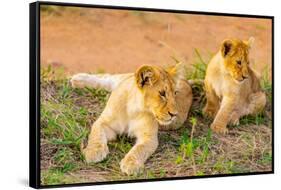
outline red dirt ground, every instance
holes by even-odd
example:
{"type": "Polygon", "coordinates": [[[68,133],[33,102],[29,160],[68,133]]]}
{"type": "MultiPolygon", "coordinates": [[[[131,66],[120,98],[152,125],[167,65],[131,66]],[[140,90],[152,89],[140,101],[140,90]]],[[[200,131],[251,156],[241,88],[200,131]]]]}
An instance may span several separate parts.
{"type": "Polygon", "coordinates": [[[236,38],[247,39],[252,35],[255,39],[255,44],[251,51],[251,63],[256,70],[261,73],[267,64],[271,68],[272,61],[271,50],[271,20],[233,17],[209,16],[187,14],[147,13],[132,11],[102,10],[83,8],[75,8],[68,10],[61,10],[54,13],[43,12],[41,15],[41,63],[44,65],[51,64],[54,66],[63,66],[67,73],[88,72],[101,72],[101,71],[113,73],[133,72],[137,67],[143,64],[148,64],[165,65],[175,63],[171,58],[171,55],[183,61],[187,64],[193,64],[195,58],[194,49],[198,48],[204,58],[208,60],[211,54],[217,51],[222,41],[227,38],[236,38]]]}

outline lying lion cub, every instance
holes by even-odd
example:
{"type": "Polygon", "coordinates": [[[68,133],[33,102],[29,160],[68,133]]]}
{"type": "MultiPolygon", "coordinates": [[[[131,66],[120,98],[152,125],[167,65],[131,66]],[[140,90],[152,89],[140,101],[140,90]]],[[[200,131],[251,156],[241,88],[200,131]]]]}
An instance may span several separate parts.
{"type": "Polygon", "coordinates": [[[136,137],[136,142],[134,146],[123,159],[120,164],[122,172],[129,174],[134,174],[139,172],[143,167],[145,162],[148,158],[156,149],[158,145],[158,140],[157,136],[159,124],[163,126],[177,126],[185,121],[192,101],[192,90],[188,83],[184,78],[184,74],[182,66],[178,65],[166,71],[159,67],[146,65],[139,68],[135,74],[105,75],[93,75],[81,73],[73,76],[71,80],[72,86],[81,88],[86,86],[95,88],[102,87],[108,90],[112,91],[105,108],[98,119],[93,125],[88,140],[87,147],[82,150],[87,162],[98,162],[103,160],[109,152],[107,142],[115,139],[117,135],[126,134],[131,137],[136,137]]]}
{"type": "Polygon", "coordinates": [[[235,124],[239,124],[239,118],[245,115],[252,114],[256,114],[264,108],[266,103],[266,96],[261,90],[258,77],[257,76],[250,66],[249,59],[249,50],[254,40],[252,37],[247,41],[243,41],[236,39],[226,40],[222,43],[220,51],[214,56],[208,65],[204,83],[205,83],[205,87],[207,99],[206,105],[203,111],[206,115],[216,117],[211,125],[211,129],[219,133],[225,133],[228,131],[226,127],[228,123],[235,124]]]}

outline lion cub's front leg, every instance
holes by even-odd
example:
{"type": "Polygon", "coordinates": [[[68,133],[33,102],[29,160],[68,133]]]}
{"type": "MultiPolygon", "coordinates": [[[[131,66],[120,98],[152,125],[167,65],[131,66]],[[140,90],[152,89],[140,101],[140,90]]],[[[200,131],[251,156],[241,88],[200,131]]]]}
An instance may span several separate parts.
{"type": "Polygon", "coordinates": [[[211,125],[211,129],[216,132],[218,133],[222,133],[224,134],[228,132],[227,125],[231,118],[231,115],[234,109],[235,103],[235,102],[234,98],[226,96],[224,96],[220,108],[212,124],[211,125]]]}
{"type": "Polygon", "coordinates": [[[158,145],[158,143],[157,136],[155,135],[151,136],[147,136],[145,140],[141,140],[141,141],[136,143],[134,146],[129,152],[122,160],[120,164],[121,170],[123,172],[129,175],[140,173],[144,166],[145,161],[149,158],[148,157],[152,155],[156,149],[158,145]]]}
{"type": "Polygon", "coordinates": [[[156,149],[158,145],[158,139],[157,135],[158,131],[158,127],[157,123],[153,122],[149,122],[149,123],[140,121],[142,122],[136,123],[132,126],[134,129],[133,134],[134,132],[137,139],[136,143],[133,147],[122,160],[120,164],[121,171],[129,175],[140,173],[144,166],[145,161],[153,154],[156,149]]]}
{"type": "Polygon", "coordinates": [[[91,163],[89,162],[94,162],[94,163],[102,161],[107,155],[109,151],[107,144],[108,141],[114,139],[116,136],[115,132],[111,130],[108,126],[109,125],[101,120],[103,119],[98,119],[93,125],[89,136],[87,145],[84,149],[82,146],[82,152],[84,155],[86,162],[91,163]]]}

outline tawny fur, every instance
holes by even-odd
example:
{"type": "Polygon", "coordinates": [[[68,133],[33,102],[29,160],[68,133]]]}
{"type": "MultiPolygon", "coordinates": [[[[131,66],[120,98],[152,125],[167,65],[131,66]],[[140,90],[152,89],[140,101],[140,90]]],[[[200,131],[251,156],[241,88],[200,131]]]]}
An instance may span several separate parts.
{"type": "Polygon", "coordinates": [[[109,90],[112,91],[105,108],[98,119],[93,125],[88,140],[87,147],[82,150],[87,162],[98,162],[103,160],[109,152],[107,142],[115,139],[117,135],[126,134],[131,137],[136,137],[136,142],[134,146],[122,160],[120,164],[121,171],[130,175],[140,172],[144,166],[145,162],[156,149],[158,145],[158,140],[157,135],[159,126],[165,129],[172,129],[177,127],[186,120],[192,101],[192,91],[187,81],[183,79],[181,66],[178,65],[172,69],[166,70],[159,67],[151,66],[142,66],[133,74],[109,75],[100,75],[78,74],[72,77],[71,82],[73,87],[105,87],[109,90]]]}
{"type": "Polygon", "coordinates": [[[259,113],[265,107],[266,101],[265,93],[261,91],[259,80],[257,76],[249,64],[249,51],[254,39],[251,38],[247,41],[243,41],[236,39],[226,40],[222,43],[220,51],[214,56],[208,65],[204,82],[207,100],[206,107],[202,110],[205,114],[215,118],[211,126],[212,130],[219,133],[224,133],[228,132],[227,128],[227,124],[239,124],[239,118],[246,115],[259,113]]]}

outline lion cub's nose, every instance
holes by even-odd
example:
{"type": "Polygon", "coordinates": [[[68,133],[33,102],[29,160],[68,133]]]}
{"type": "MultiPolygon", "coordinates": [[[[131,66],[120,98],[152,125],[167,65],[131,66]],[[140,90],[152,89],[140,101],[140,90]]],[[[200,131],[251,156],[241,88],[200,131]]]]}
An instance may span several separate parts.
{"type": "Polygon", "coordinates": [[[171,113],[169,110],[168,113],[171,117],[173,117],[177,116],[178,113],[177,112],[171,113]]]}
{"type": "Polygon", "coordinates": [[[246,77],[244,74],[242,77],[243,79],[247,79],[248,78],[247,74],[246,77]]]}

